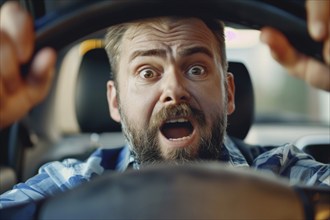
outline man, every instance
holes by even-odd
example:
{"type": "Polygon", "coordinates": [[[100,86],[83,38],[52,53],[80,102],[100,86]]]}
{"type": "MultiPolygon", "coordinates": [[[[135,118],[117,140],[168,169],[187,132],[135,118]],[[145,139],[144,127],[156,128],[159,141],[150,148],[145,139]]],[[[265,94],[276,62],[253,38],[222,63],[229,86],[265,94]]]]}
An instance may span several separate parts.
{"type": "Polygon", "coordinates": [[[120,25],[109,30],[106,40],[106,48],[109,54],[114,75],[114,81],[108,82],[108,98],[111,115],[114,120],[122,123],[124,133],[136,157],[138,163],[152,162],[162,160],[190,160],[198,158],[203,159],[218,159],[221,153],[221,146],[226,127],[226,115],[234,112],[234,87],[233,76],[227,72],[227,65],[224,47],[223,27],[218,23],[218,29],[212,33],[206,25],[198,19],[190,18],[158,18],[134,23],[120,25]],[[116,34],[123,38],[115,38],[116,34]],[[216,39],[217,30],[219,33],[216,39]]]}
{"type": "MultiPolygon", "coordinates": [[[[108,81],[108,100],[111,117],[116,121],[121,122],[129,147],[111,152],[101,149],[96,152],[85,162],[69,160],[47,164],[40,169],[40,173],[15,189],[1,196],[1,208],[43,198],[74,187],[82,182],[89,181],[94,174],[100,175],[107,169],[125,170],[131,166],[137,170],[147,164],[163,161],[217,160],[227,162],[233,166],[248,166],[244,158],[234,144],[225,134],[227,115],[234,111],[234,80],[232,74],[227,72],[227,68],[222,23],[194,18],[181,18],[163,17],[118,25],[109,29],[106,39],[106,47],[115,76],[114,81],[108,81]],[[116,154],[116,164],[108,163],[108,157],[116,154]]],[[[32,22],[28,15],[12,2],[3,6],[1,13],[1,111],[1,127],[7,126],[24,115],[28,110],[45,96],[51,81],[55,57],[54,51],[49,48],[42,49],[34,59],[31,71],[25,81],[20,78],[19,65],[29,60],[33,50],[33,41],[32,22]]],[[[292,184],[302,182],[308,185],[329,185],[329,167],[312,160],[309,156],[298,151],[292,145],[286,145],[260,155],[251,165],[258,169],[264,169],[288,178],[292,184]]],[[[294,74],[304,79],[311,84],[325,90],[330,90],[328,66],[300,54],[289,45],[283,35],[272,29],[267,28],[263,31],[262,38],[272,48],[276,58],[294,74]],[[301,63],[318,66],[316,75],[312,75],[313,66],[301,72],[301,63]],[[283,43],[279,47],[275,42],[283,43]]],[[[325,40],[325,56],[328,65],[329,30],[323,28],[316,35],[318,40],[325,40]]],[[[324,21],[328,22],[329,12],[326,12],[324,21]]]]}

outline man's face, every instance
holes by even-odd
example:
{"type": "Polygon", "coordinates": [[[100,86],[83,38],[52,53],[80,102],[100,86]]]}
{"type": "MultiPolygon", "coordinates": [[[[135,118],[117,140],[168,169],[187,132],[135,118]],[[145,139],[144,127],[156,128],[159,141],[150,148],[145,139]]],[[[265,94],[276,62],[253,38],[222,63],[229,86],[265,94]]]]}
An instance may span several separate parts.
{"type": "Polygon", "coordinates": [[[181,19],[177,21],[167,20],[160,22],[150,22],[130,27],[123,36],[118,69],[118,90],[113,86],[113,82],[108,82],[108,99],[112,117],[117,121],[121,121],[125,135],[140,162],[152,162],[162,160],[186,160],[219,158],[224,134],[225,133],[227,113],[231,113],[234,109],[233,98],[233,82],[231,74],[228,75],[228,93],[225,92],[224,81],[224,75],[220,60],[219,50],[216,38],[203,22],[197,19],[181,19]]]}

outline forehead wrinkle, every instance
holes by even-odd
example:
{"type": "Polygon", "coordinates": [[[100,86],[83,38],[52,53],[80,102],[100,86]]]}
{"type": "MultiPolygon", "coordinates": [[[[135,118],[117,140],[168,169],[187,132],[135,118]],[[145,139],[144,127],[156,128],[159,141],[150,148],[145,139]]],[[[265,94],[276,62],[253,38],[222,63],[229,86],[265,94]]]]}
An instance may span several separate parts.
{"type": "Polygon", "coordinates": [[[129,62],[130,61],[131,61],[138,57],[141,57],[154,56],[162,58],[166,58],[166,50],[162,49],[152,49],[148,50],[137,50],[133,52],[130,56],[129,62]]]}
{"type": "Polygon", "coordinates": [[[145,56],[154,56],[164,58],[167,56],[174,58],[175,56],[174,51],[181,57],[188,56],[197,53],[202,53],[212,58],[216,56],[214,49],[217,48],[215,36],[203,22],[197,19],[187,19],[177,21],[165,19],[161,19],[157,21],[136,23],[128,28],[123,38],[126,42],[126,49],[128,49],[128,59],[131,61],[138,57],[145,56]],[[189,42],[187,42],[186,34],[189,33],[189,42]],[[131,52],[132,47],[136,49],[134,52],[131,52]],[[192,25],[197,25],[197,27],[192,28],[192,25]],[[166,42],[162,40],[166,38],[166,42]]]}
{"type": "Polygon", "coordinates": [[[212,52],[207,48],[203,46],[197,46],[193,47],[185,48],[181,50],[178,52],[179,56],[184,57],[192,55],[199,53],[205,54],[206,55],[210,57],[210,58],[214,58],[214,56],[212,52]]]}

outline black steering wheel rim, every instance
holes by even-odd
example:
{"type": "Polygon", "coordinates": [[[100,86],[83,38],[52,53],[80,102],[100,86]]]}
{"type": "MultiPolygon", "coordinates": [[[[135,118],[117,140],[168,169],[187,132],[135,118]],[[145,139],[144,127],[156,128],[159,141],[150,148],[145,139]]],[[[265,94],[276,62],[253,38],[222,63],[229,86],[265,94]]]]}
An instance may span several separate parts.
{"type": "Polygon", "coordinates": [[[293,13],[286,11],[280,7],[271,4],[265,0],[239,0],[235,1],[231,0],[193,0],[189,1],[181,0],[128,0],[116,1],[103,0],[99,1],[83,1],[66,8],[56,11],[41,18],[36,21],[36,31],[37,49],[47,46],[51,46],[58,50],[63,48],[73,42],[89,34],[106,28],[112,25],[133,20],[151,17],[172,15],[185,16],[206,16],[220,19],[226,22],[245,26],[250,28],[259,29],[265,26],[271,26],[283,32],[291,43],[295,47],[300,51],[321,61],[323,60],[322,55],[322,44],[316,42],[311,39],[307,31],[306,22],[304,18],[293,13]]]}
{"type": "Polygon", "coordinates": [[[130,170],[124,173],[107,173],[86,184],[71,191],[45,201],[40,207],[38,218],[43,219],[269,219],[313,219],[314,212],[308,200],[304,200],[305,194],[297,193],[284,182],[272,176],[263,176],[255,171],[229,167],[224,164],[212,162],[214,163],[195,163],[182,165],[164,164],[147,167],[141,170],[130,170]]]}

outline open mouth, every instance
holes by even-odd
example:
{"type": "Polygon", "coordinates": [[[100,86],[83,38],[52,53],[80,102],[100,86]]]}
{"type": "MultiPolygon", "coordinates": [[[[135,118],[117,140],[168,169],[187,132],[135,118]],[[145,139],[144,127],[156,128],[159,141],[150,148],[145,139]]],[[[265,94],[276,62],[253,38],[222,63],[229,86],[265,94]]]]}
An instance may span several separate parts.
{"type": "Polygon", "coordinates": [[[161,127],[161,129],[160,129],[164,137],[168,138],[167,139],[172,141],[186,139],[184,138],[189,138],[193,132],[194,128],[192,124],[188,119],[182,118],[177,118],[179,119],[175,119],[167,120],[161,127]]]}

